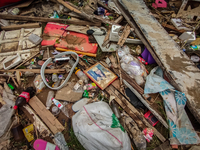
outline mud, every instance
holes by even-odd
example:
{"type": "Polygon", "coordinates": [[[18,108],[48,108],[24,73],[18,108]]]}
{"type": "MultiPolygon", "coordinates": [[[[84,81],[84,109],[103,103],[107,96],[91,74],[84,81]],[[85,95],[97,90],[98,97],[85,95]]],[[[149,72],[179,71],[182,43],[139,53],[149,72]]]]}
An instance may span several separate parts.
{"type": "Polygon", "coordinates": [[[65,38],[65,39],[68,44],[77,45],[81,45],[87,42],[85,38],[79,37],[72,35],[68,34],[65,38]]]}

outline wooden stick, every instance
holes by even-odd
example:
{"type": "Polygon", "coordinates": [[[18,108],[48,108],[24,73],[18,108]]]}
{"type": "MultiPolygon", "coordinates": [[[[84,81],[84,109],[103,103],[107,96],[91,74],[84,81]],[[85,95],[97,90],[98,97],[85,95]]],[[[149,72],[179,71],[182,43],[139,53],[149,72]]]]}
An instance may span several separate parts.
{"type": "Polygon", "coordinates": [[[12,76],[11,78],[13,81],[16,87],[18,87],[18,85],[14,78],[12,76]]]}
{"type": "Polygon", "coordinates": [[[76,13],[86,19],[93,22],[98,22],[97,18],[96,20],[92,15],[89,15],[84,12],[77,9],[66,2],[62,0],[57,0],[58,2],[67,8],[71,10],[71,11],[76,13]]]}
{"type": "Polygon", "coordinates": [[[101,26],[101,22],[95,22],[95,23],[82,20],[74,20],[62,19],[50,18],[38,17],[26,16],[12,15],[4,14],[0,14],[0,18],[2,19],[15,20],[30,21],[34,21],[35,23],[35,21],[46,22],[50,22],[65,23],[69,24],[84,25],[99,26],[101,26]]]}
{"type": "MultiPolygon", "coordinates": [[[[109,90],[105,90],[111,93],[111,91],[113,95],[114,94],[116,102],[129,114],[132,118],[133,114],[137,116],[137,118],[140,118],[136,120],[135,119],[135,116],[133,119],[135,120],[137,124],[138,124],[138,120],[141,120],[144,125],[143,124],[143,128],[145,124],[145,126],[154,130],[154,133],[163,143],[166,139],[162,136],[163,135],[159,133],[156,128],[152,127],[147,121],[142,114],[140,114],[136,108],[120,93],[116,90],[115,89],[111,84],[107,89],[109,90]]],[[[140,126],[139,124],[138,126],[140,126]]]]}
{"type": "Polygon", "coordinates": [[[122,21],[124,17],[122,16],[121,16],[117,18],[114,22],[117,24],[118,24],[122,21]]]}
{"type": "Polygon", "coordinates": [[[56,48],[56,50],[61,51],[69,51],[74,52],[78,54],[87,55],[87,56],[96,57],[96,54],[88,53],[79,51],[71,50],[60,48],[56,48]]]}
{"type": "Polygon", "coordinates": [[[16,74],[18,85],[21,85],[20,74],[20,72],[18,71],[16,71],[16,74]]]}
{"type": "Polygon", "coordinates": [[[131,27],[127,24],[124,29],[122,34],[117,44],[121,46],[123,46],[123,45],[125,42],[127,38],[130,33],[130,31],[131,27]]]}
{"type": "Polygon", "coordinates": [[[123,83],[136,95],[139,100],[140,98],[140,100],[151,112],[168,130],[169,127],[165,120],[150,106],[138,92],[127,82],[124,80],[123,79],[123,83]]]}
{"type": "Polygon", "coordinates": [[[104,8],[110,12],[115,12],[113,10],[100,0],[97,0],[98,5],[99,5],[104,8]]]}
{"type": "Polygon", "coordinates": [[[13,69],[16,69],[31,59],[39,54],[41,52],[37,52],[37,53],[33,55],[25,60],[20,64],[13,69]]]}
{"type": "MultiPolygon", "coordinates": [[[[0,72],[16,72],[14,71],[26,72],[27,71],[35,73],[40,73],[40,69],[13,69],[9,70],[0,70],[0,72]]],[[[56,73],[61,74],[65,73],[67,71],[64,69],[45,69],[45,73],[48,74],[56,73]]]]}
{"type": "Polygon", "coordinates": [[[183,33],[186,31],[184,30],[179,30],[175,27],[171,25],[164,23],[162,23],[162,26],[170,29],[178,32],[183,33]]]}
{"type": "Polygon", "coordinates": [[[121,67],[118,54],[118,50],[117,49],[116,54],[118,62],[118,66],[120,78],[120,85],[122,85],[122,80],[121,67]]]}
{"type": "Polygon", "coordinates": [[[28,24],[15,25],[5,26],[0,28],[3,30],[14,30],[24,28],[39,28],[40,26],[40,24],[38,23],[28,23],[28,24]]]}

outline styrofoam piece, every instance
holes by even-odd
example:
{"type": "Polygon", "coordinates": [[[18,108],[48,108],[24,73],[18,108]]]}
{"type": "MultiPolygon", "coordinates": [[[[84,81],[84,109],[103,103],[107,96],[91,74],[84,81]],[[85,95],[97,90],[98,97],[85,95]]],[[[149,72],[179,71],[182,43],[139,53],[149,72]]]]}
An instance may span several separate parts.
{"type": "Polygon", "coordinates": [[[16,66],[17,65],[22,62],[22,60],[19,54],[16,55],[11,58],[7,60],[3,63],[3,66],[5,70],[11,69],[11,68],[16,66]],[[8,63],[10,62],[10,63],[7,67],[6,64],[8,63]]]}
{"type": "MultiPolygon", "coordinates": [[[[119,25],[112,25],[111,32],[110,33],[109,40],[114,42],[118,42],[120,38],[119,34],[118,34],[120,30],[121,26],[119,25]]],[[[127,38],[125,42],[126,43],[141,44],[143,44],[141,40],[137,39],[133,39],[127,38]]]]}
{"type": "Polygon", "coordinates": [[[28,39],[30,40],[28,41],[30,41],[36,45],[38,45],[41,41],[42,43],[42,38],[35,34],[31,34],[28,39]]]}
{"type": "Polygon", "coordinates": [[[171,21],[174,26],[179,30],[185,30],[190,31],[193,29],[185,27],[182,23],[181,19],[173,18],[172,17],[171,21]]]}
{"type": "Polygon", "coordinates": [[[187,43],[190,43],[196,40],[196,36],[194,32],[186,32],[182,33],[179,37],[179,39],[183,40],[183,41],[187,40],[187,43]]]}

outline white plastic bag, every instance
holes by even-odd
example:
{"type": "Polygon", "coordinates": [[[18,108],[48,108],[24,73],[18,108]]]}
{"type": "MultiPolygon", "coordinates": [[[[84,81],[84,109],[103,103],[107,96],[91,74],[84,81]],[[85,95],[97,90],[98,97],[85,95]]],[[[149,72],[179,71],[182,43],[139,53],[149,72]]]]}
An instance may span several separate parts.
{"type": "Polygon", "coordinates": [[[77,113],[74,115],[72,119],[73,129],[76,136],[85,149],[90,150],[131,150],[131,145],[130,140],[127,133],[121,125],[116,117],[107,103],[100,101],[101,102],[97,102],[86,105],[77,113]]]}
{"type": "Polygon", "coordinates": [[[174,87],[170,85],[167,81],[163,79],[163,73],[161,68],[157,66],[158,67],[153,68],[148,76],[147,75],[146,82],[144,90],[144,93],[147,94],[161,92],[168,89],[173,89],[174,87]]]}
{"type": "Polygon", "coordinates": [[[3,105],[0,109],[0,137],[7,131],[11,124],[11,118],[14,113],[14,110],[11,105],[7,104],[3,105]]]}

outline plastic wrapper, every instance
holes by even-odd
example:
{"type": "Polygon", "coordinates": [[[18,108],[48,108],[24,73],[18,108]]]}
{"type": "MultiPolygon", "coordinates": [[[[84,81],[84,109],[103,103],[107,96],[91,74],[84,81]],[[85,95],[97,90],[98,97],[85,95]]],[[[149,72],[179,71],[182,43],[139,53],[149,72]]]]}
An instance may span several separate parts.
{"type": "Polygon", "coordinates": [[[61,150],[68,150],[69,149],[66,142],[64,137],[62,133],[60,132],[59,132],[55,134],[54,137],[55,143],[60,149],[61,150]]]}
{"type": "Polygon", "coordinates": [[[0,137],[7,131],[11,124],[11,118],[14,113],[14,110],[11,105],[7,104],[3,105],[0,109],[0,137]]]}
{"type": "Polygon", "coordinates": [[[130,54],[130,50],[128,46],[124,45],[126,46],[122,46],[124,47],[118,49],[118,55],[120,59],[125,55],[130,54]]]}

